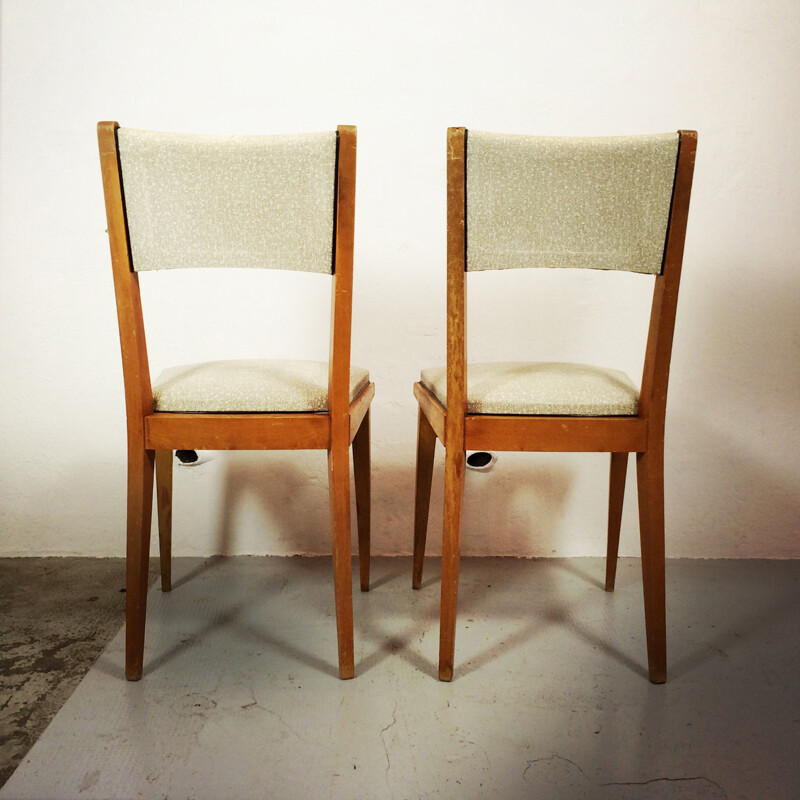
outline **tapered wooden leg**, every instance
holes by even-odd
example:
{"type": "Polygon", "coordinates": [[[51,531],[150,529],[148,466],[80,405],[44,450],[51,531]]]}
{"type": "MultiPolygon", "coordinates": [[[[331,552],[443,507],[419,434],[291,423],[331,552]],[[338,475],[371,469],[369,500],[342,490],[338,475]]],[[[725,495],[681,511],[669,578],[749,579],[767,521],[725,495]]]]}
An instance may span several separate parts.
{"type": "Polygon", "coordinates": [[[331,511],[333,561],[340,679],[354,678],[353,614],[350,532],[350,497],[348,436],[346,432],[341,436],[335,436],[337,441],[328,452],[330,505],[331,511]]]}
{"type": "Polygon", "coordinates": [[[663,447],[656,447],[645,453],[637,453],[637,473],[645,614],[649,677],[652,683],[664,683],[666,679],[666,628],[664,510],[663,447]]]}
{"type": "Polygon", "coordinates": [[[157,498],[161,583],[163,593],[171,591],[172,516],[173,457],[173,450],[157,450],[155,457],[156,490],[157,498]]]}
{"type": "Polygon", "coordinates": [[[458,582],[461,517],[465,467],[465,451],[447,447],[445,467],[444,513],[441,589],[439,672],[439,679],[443,681],[452,681],[453,671],[458,582]]]}
{"type": "Polygon", "coordinates": [[[130,444],[128,458],[128,500],[126,575],[126,646],[125,673],[128,680],[138,680],[142,677],[149,562],[149,552],[153,498],[154,452],[130,444]]]}
{"type": "Polygon", "coordinates": [[[413,561],[412,574],[412,587],[418,590],[421,586],[430,502],[436,435],[421,407],[418,412],[418,428],[416,476],[413,561]]]}
{"type": "Polygon", "coordinates": [[[608,527],[605,591],[614,592],[617,565],[620,533],[628,458],[628,453],[611,453],[610,464],[608,527]]]}
{"type": "Polygon", "coordinates": [[[368,410],[352,443],[358,536],[360,581],[361,592],[369,591],[370,557],[371,494],[370,453],[370,414],[368,410]]]}

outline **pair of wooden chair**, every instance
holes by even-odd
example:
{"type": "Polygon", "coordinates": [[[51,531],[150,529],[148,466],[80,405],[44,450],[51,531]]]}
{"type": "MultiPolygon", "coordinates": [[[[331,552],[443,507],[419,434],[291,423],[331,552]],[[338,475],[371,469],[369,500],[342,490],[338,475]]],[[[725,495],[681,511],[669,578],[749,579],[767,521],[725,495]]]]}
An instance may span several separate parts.
{"type": "MultiPolygon", "coordinates": [[[[178,449],[327,449],[340,677],[354,676],[351,569],[349,448],[352,444],[362,591],[369,589],[370,511],[370,404],[375,392],[367,371],[350,364],[356,145],[356,128],[341,125],[335,133],[269,137],[194,136],[137,131],[104,121],[98,131],[123,362],[128,434],[126,678],[137,681],[142,674],[153,484],[157,485],[162,588],[170,589],[172,455],[178,449]],[[211,362],[168,369],[151,383],[137,273],[154,269],[209,266],[278,268],[324,273],[333,279],[329,362],[211,362]]],[[[466,449],[611,452],[611,478],[606,589],[613,587],[628,452],[637,453],[645,608],[650,678],[656,683],[666,679],[664,577],[663,436],[668,372],[696,142],[693,131],[661,136],[578,139],[507,136],[467,132],[464,128],[448,130],[448,232],[447,367],[425,370],[413,390],[419,403],[413,585],[420,587],[436,438],[446,449],[439,678],[452,679],[461,513],[466,449]],[[641,391],[622,372],[579,365],[531,363],[468,365],[465,357],[467,271],[534,266],[621,269],[655,275],[654,297],[641,391]]]]}

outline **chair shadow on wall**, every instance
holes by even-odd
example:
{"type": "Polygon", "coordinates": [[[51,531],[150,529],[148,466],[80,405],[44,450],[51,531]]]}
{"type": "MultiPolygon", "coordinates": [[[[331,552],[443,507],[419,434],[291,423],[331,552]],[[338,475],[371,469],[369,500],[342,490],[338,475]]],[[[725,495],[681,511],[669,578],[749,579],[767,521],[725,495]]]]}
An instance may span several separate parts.
{"type": "MultiPolygon", "coordinates": [[[[219,511],[213,550],[215,554],[193,569],[173,579],[173,590],[187,583],[237,553],[236,522],[241,508],[254,507],[263,518],[264,541],[262,550],[277,549],[273,538],[278,532],[286,551],[298,553],[315,552],[320,542],[330,547],[328,498],[324,470],[324,456],[321,456],[319,476],[292,463],[292,456],[283,456],[273,451],[265,451],[260,458],[248,458],[243,461],[237,452],[223,453],[224,462],[220,470],[219,511]],[[291,503],[286,500],[309,486],[319,487],[319,495],[309,504],[291,503]],[[315,546],[308,534],[309,530],[319,530],[322,537],[315,546]]],[[[181,489],[179,483],[176,487],[176,499],[181,495],[181,489]]],[[[352,554],[357,554],[355,541],[352,554]]]]}

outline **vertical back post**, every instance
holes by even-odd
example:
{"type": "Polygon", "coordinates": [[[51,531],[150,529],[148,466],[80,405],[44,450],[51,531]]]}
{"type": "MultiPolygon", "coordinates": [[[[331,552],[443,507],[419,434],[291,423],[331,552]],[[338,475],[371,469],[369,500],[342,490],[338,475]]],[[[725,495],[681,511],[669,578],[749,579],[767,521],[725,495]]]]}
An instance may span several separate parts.
{"type": "Polygon", "coordinates": [[[117,310],[122,357],[129,439],[140,435],[144,442],[143,418],[154,410],[138,276],[132,269],[123,201],[121,175],[116,137],[116,132],[119,127],[117,122],[99,122],[98,127],[98,138],[117,310]]]}
{"type": "Polygon", "coordinates": [[[459,564],[461,519],[465,466],[466,352],[466,158],[466,128],[449,128],[447,138],[447,392],[445,434],[445,470],[444,515],[442,549],[439,672],[439,680],[452,680],[459,564]]]}
{"type": "Polygon", "coordinates": [[[345,680],[354,677],[351,551],[349,450],[350,440],[350,423],[349,402],[355,191],[356,157],[356,129],[350,126],[339,126],[338,131],[335,229],[329,372],[328,410],[330,422],[330,441],[328,453],[328,473],[333,535],[332,543],[340,677],[345,680]]]}
{"type": "Polygon", "coordinates": [[[357,138],[355,126],[338,126],[335,229],[329,370],[328,410],[333,424],[349,413],[349,384],[352,308],[356,157],[357,138]]]}
{"type": "Polygon", "coordinates": [[[680,138],[662,273],[656,277],[640,396],[639,415],[648,418],[648,437],[655,435],[663,436],[670,363],[691,191],[697,144],[697,133],[693,131],[679,131],[680,138]]]}
{"type": "Polygon", "coordinates": [[[448,448],[464,449],[464,419],[466,407],[467,372],[466,367],[466,142],[467,132],[465,128],[449,128],[447,135],[447,413],[445,443],[448,448]]]}
{"type": "Polygon", "coordinates": [[[142,675],[146,609],[154,460],[155,453],[145,448],[145,417],[153,413],[153,402],[138,276],[132,271],[116,133],[119,127],[116,122],[100,122],[98,126],[98,137],[119,327],[126,403],[128,460],[126,572],[126,641],[125,672],[127,680],[138,680],[142,675]]]}

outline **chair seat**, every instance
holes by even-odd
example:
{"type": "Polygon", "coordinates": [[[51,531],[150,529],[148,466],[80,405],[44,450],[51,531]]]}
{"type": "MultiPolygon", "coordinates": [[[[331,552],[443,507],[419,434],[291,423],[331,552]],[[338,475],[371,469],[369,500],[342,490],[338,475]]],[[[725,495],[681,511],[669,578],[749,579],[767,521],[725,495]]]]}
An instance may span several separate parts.
{"type": "MultiPolygon", "coordinates": [[[[567,363],[500,362],[469,364],[467,370],[467,414],[600,416],[637,415],[639,391],[628,376],[622,371],[580,364],[567,363]]],[[[423,369],[420,381],[446,406],[446,367],[423,369]]]]}
{"type": "MultiPolygon", "coordinates": [[[[163,412],[323,412],[327,410],[328,385],[328,362],[280,360],[230,360],[209,362],[173,367],[164,370],[153,384],[154,409],[163,412]]],[[[350,401],[352,402],[369,382],[369,372],[361,367],[351,366],[350,379],[350,401]]]]}

